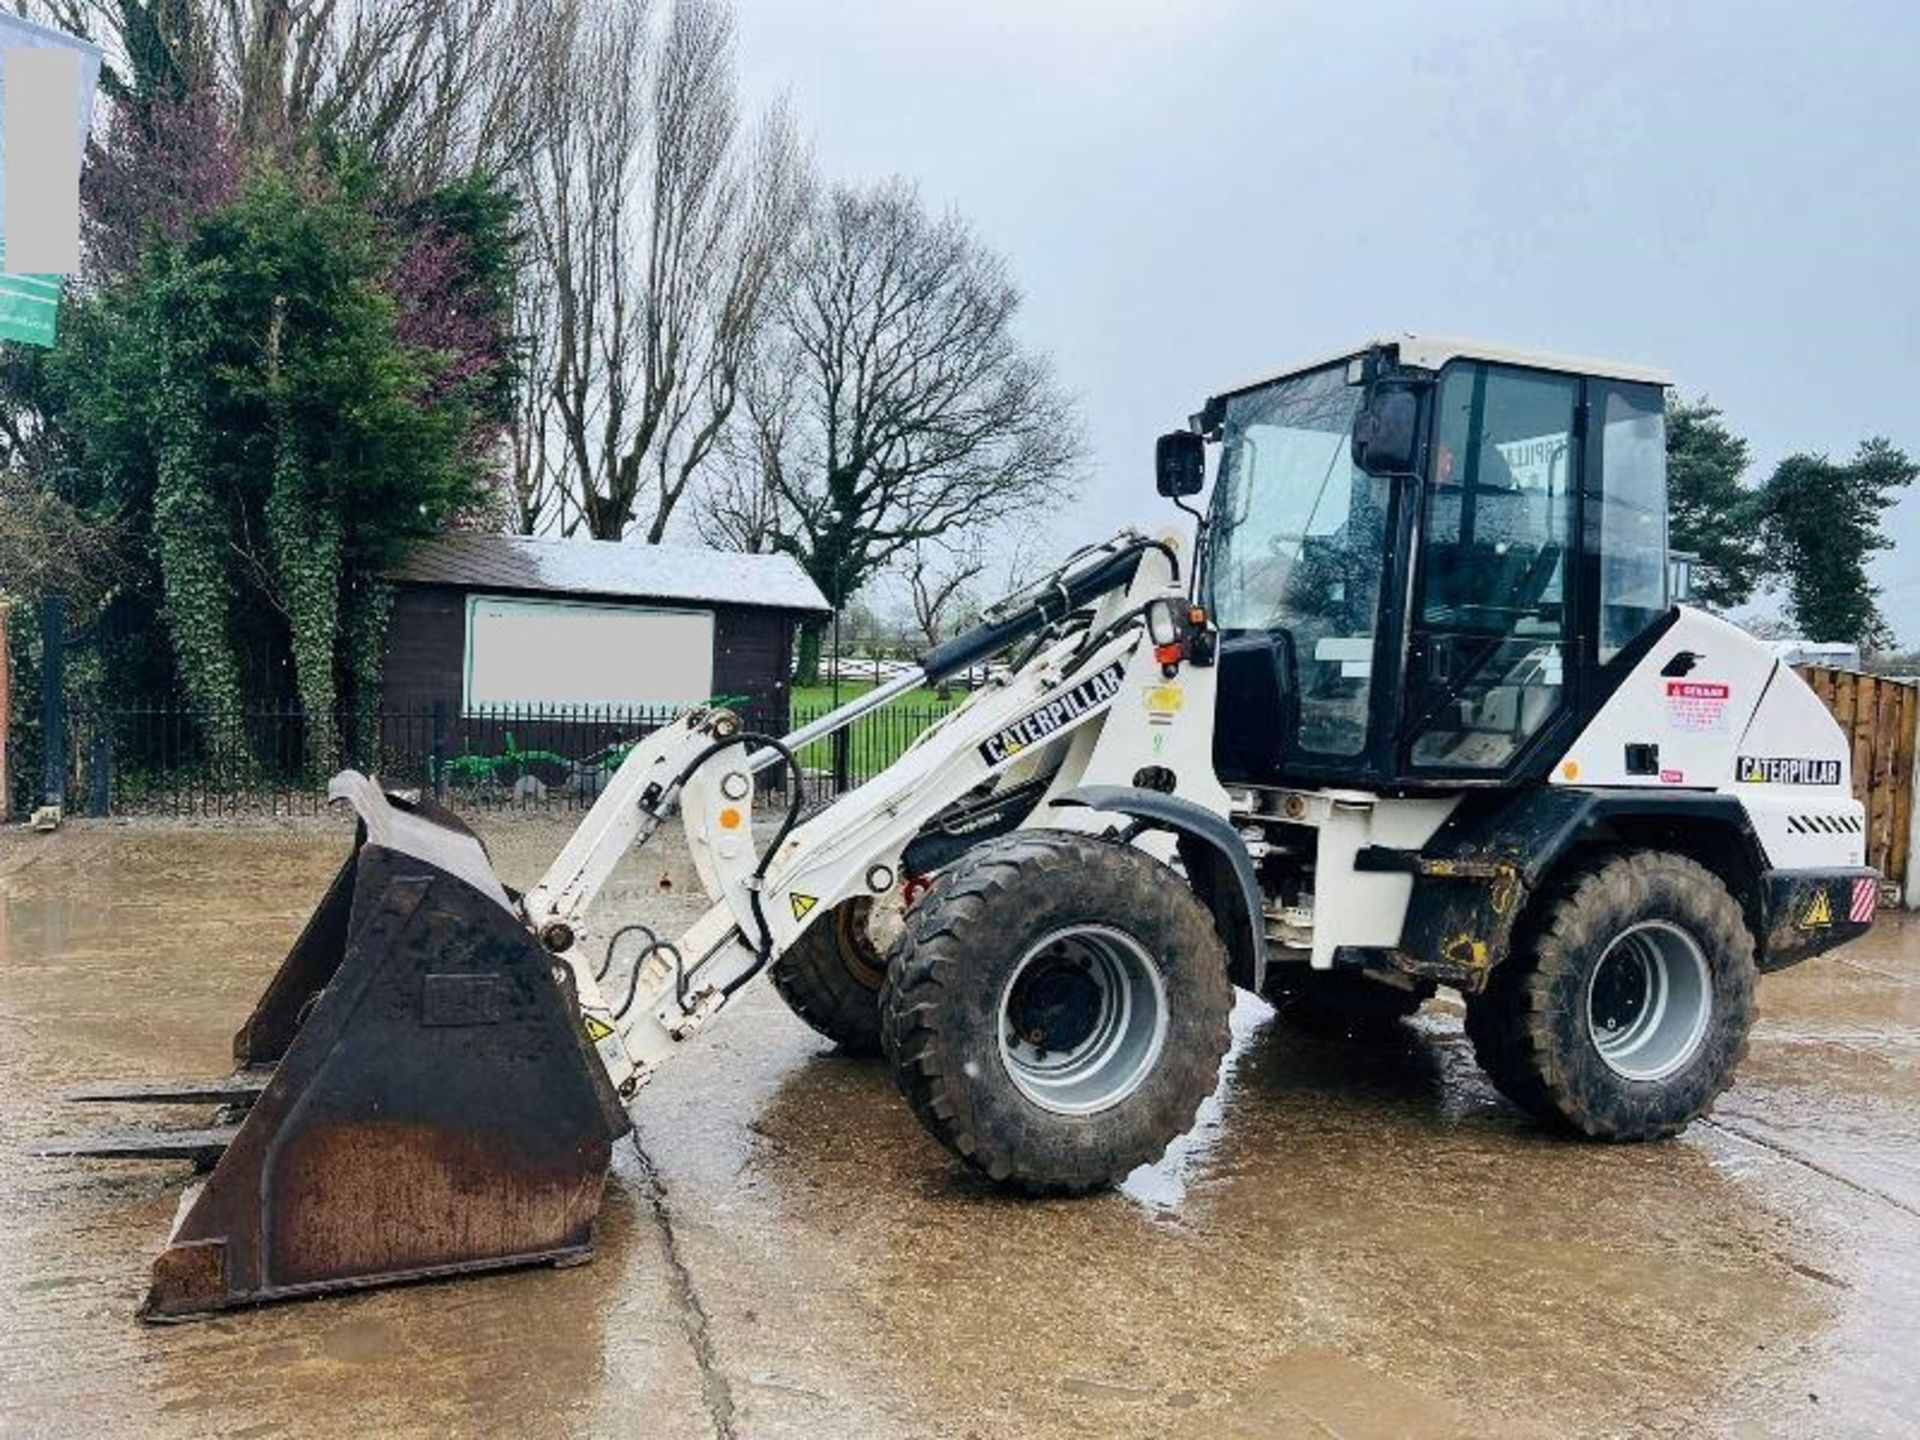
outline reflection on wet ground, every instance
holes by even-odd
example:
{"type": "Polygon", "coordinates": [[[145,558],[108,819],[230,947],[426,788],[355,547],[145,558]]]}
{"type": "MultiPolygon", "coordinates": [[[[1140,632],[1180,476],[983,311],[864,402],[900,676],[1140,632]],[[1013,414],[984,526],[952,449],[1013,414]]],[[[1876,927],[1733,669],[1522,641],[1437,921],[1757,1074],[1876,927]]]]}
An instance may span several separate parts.
{"type": "MultiPolygon", "coordinates": [[[[758,987],[644,1092],[636,1109],[641,1150],[622,1146],[593,1264],[279,1307],[159,1330],[129,1318],[182,1180],[180,1167],[11,1162],[0,1175],[0,1432],[282,1433],[339,1430],[690,1434],[1174,1434],[1901,1433],[1920,1404],[1920,1298],[1920,924],[1885,924],[1869,943],[1762,982],[1763,1021],[1741,1083],[1710,1121],[1670,1145],[1618,1148],[1571,1145],[1538,1132],[1483,1084],[1445,1001],[1382,1045],[1308,1040],[1243,999],[1227,1078],[1190,1136],[1114,1194],[1071,1203],[1009,1200],[960,1173],[916,1128],[881,1065],[836,1057],[758,987]]],[[[0,837],[0,1115],[10,1148],[74,1123],[54,1098],[77,1081],[220,1071],[228,1038],[344,852],[346,831],[73,829],[48,838],[0,837]]],[[[625,865],[609,898],[619,914],[684,922],[690,877],[657,856],[625,865]]],[[[527,883],[565,838],[563,824],[516,819],[488,835],[508,882],[527,883]]]]}

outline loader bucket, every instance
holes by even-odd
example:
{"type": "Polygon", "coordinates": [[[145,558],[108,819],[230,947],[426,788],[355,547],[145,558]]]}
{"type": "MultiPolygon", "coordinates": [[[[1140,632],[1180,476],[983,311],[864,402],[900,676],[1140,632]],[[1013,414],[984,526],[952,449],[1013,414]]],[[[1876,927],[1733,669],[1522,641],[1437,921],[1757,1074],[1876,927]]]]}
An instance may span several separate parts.
{"type": "Polygon", "coordinates": [[[602,1066],[584,1040],[573,995],[521,921],[476,836],[435,805],[392,801],[366,778],[347,771],[329,792],[352,802],[362,818],[354,850],[233,1042],[238,1069],[224,1080],[102,1090],[76,1099],[219,1103],[227,1123],[192,1131],[158,1131],[48,1147],[48,1153],[189,1158],[211,1171],[185,1196],[141,1314],[165,1320],[278,1298],[509,1266],[586,1259],[612,1145],[630,1126],[602,1066]]]}

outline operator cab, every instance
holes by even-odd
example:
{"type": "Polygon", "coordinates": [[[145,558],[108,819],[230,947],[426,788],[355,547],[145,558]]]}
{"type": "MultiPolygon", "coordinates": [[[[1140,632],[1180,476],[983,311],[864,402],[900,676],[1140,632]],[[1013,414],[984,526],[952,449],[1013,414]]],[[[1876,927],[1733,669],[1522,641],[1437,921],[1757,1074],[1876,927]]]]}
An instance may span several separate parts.
{"type": "Polygon", "coordinates": [[[1538,778],[1671,619],[1667,559],[1663,376],[1647,369],[1426,337],[1401,337],[1227,392],[1210,400],[1192,428],[1161,443],[1162,490],[1188,494],[1202,441],[1214,452],[1212,496],[1203,532],[1199,595],[1221,632],[1216,768],[1228,783],[1443,787],[1538,778]]]}

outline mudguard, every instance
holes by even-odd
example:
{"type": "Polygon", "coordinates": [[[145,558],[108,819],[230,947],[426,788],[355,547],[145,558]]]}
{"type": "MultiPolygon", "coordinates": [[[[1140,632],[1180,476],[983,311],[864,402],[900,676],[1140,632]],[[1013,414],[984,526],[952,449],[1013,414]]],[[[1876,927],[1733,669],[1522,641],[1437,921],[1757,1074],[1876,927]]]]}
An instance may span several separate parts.
{"type": "Polygon", "coordinates": [[[1259,993],[1264,982],[1266,959],[1261,892],[1252,860],[1238,834],[1225,819],[1192,802],[1159,792],[1127,786],[1084,786],[1057,798],[1053,803],[1127,815],[1154,828],[1169,830],[1175,837],[1181,862],[1196,896],[1208,907],[1228,949],[1230,977],[1236,985],[1259,993]]]}
{"type": "Polygon", "coordinates": [[[1484,988],[1488,974],[1509,953],[1515,923],[1530,897],[1569,853],[1589,844],[1641,843],[1695,854],[1706,837],[1726,859],[1717,866],[1741,902],[1760,942],[1767,934],[1757,880],[1765,864],[1750,821],[1737,799],[1720,794],[1585,789],[1557,786],[1471,794],[1418,852],[1368,846],[1356,856],[1356,869],[1412,874],[1414,883],[1400,942],[1392,953],[1392,967],[1473,993],[1484,988]]]}

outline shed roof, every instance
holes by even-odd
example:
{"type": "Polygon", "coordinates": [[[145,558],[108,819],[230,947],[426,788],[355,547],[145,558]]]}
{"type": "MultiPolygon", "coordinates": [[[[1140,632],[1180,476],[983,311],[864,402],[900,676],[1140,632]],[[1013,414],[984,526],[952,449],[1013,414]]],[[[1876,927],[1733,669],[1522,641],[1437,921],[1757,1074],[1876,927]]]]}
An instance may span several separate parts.
{"type": "Polygon", "coordinates": [[[781,554],[756,554],[653,545],[636,542],[462,533],[437,538],[419,547],[390,577],[401,583],[445,585],[466,589],[738,604],[806,612],[823,612],[830,609],[821,592],[792,557],[781,554]]]}

